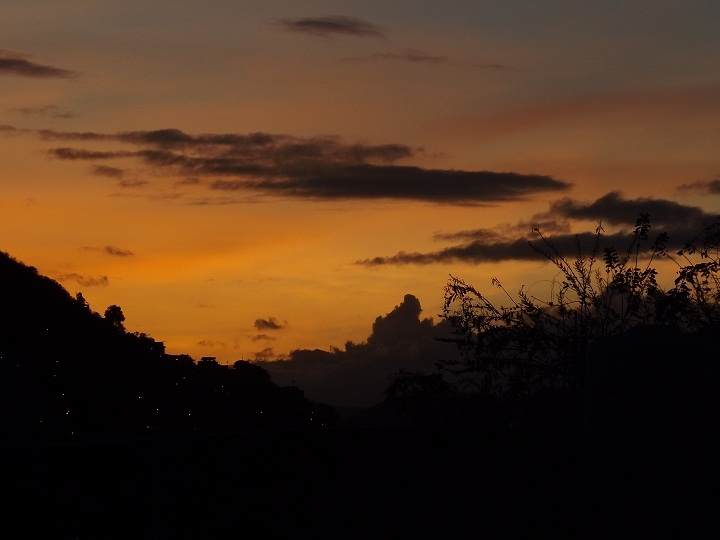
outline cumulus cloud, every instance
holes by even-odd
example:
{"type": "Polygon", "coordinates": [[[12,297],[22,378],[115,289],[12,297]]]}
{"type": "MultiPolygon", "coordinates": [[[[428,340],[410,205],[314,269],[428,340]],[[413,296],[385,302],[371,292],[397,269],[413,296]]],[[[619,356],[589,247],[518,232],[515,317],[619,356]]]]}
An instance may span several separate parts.
{"type": "Polygon", "coordinates": [[[379,27],[365,20],[353,17],[336,15],[337,16],[329,16],[309,18],[283,19],[279,21],[282,27],[288,31],[305,33],[318,36],[345,35],[363,37],[384,37],[384,34],[379,27]]]}
{"type": "Polygon", "coordinates": [[[69,78],[77,75],[75,72],[68,70],[46,65],[35,63],[28,59],[26,55],[0,50],[0,75],[11,75],[27,77],[46,78],[69,78]]]}
{"type": "Polygon", "coordinates": [[[604,236],[605,245],[623,246],[627,241],[627,235],[641,213],[649,214],[653,230],[668,233],[670,237],[668,249],[680,248],[700,231],[705,224],[717,221],[720,216],[706,213],[699,207],[689,206],[665,199],[642,198],[626,199],[618,192],[611,192],[591,202],[583,202],[567,198],[552,202],[548,212],[535,215],[532,220],[490,229],[467,230],[451,233],[437,234],[435,238],[444,241],[461,242],[432,252],[410,252],[402,251],[392,256],[380,256],[357,261],[362,266],[447,263],[460,261],[472,263],[494,262],[506,260],[537,260],[537,253],[528,245],[534,240],[538,240],[537,230],[541,231],[560,253],[571,254],[577,250],[577,242],[587,246],[592,245],[595,237],[594,230],[570,234],[570,224],[574,222],[593,221],[616,227],[616,231],[609,231],[604,236]]]}
{"type": "Polygon", "coordinates": [[[279,330],[285,328],[288,324],[285,322],[281,323],[274,317],[269,317],[268,319],[258,318],[254,321],[253,326],[260,331],[267,330],[279,330]]]}
{"type": "Polygon", "coordinates": [[[423,150],[399,144],[344,143],[334,137],[313,137],[305,138],[264,133],[238,134],[205,134],[193,136],[176,129],[124,132],[113,135],[98,133],[42,130],[35,133],[46,140],[110,141],[135,145],[139,150],[90,150],[68,147],[52,148],[49,155],[58,159],[91,161],[133,158],[151,170],[153,174],[206,180],[205,187],[216,192],[240,192],[315,200],[400,199],[447,204],[481,204],[523,199],[541,192],[557,192],[567,190],[571,184],[545,175],[506,172],[430,169],[397,163],[418,155],[423,150]]]}
{"type": "Polygon", "coordinates": [[[96,286],[105,286],[109,285],[108,277],[104,275],[96,277],[90,276],[86,276],[76,273],[65,273],[56,277],[60,281],[74,281],[80,285],[89,287],[96,286]]]}
{"type": "Polygon", "coordinates": [[[267,347],[262,350],[254,353],[254,359],[256,363],[262,365],[266,362],[270,361],[276,357],[274,351],[272,347],[267,347]]]}
{"type": "Polygon", "coordinates": [[[372,325],[371,333],[365,342],[360,343],[346,342],[344,349],[333,348],[329,351],[304,349],[291,351],[288,359],[271,361],[272,357],[258,363],[269,372],[274,381],[281,385],[297,384],[309,399],[337,406],[369,406],[380,402],[393,374],[401,370],[431,373],[436,371],[435,365],[438,359],[456,359],[459,353],[454,345],[439,340],[450,336],[450,327],[445,321],[435,325],[431,318],[421,318],[422,309],[419,301],[414,295],[406,294],[401,303],[384,316],[377,317],[372,325]]]}

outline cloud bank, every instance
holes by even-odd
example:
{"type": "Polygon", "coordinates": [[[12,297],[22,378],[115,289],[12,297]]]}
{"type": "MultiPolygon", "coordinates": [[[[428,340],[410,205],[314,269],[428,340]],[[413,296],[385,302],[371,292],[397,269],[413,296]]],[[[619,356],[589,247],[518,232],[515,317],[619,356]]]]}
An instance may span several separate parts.
{"type": "Polygon", "coordinates": [[[377,317],[372,325],[371,334],[364,343],[347,342],[343,350],[334,348],[330,351],[302,349],[292,351],[288,359],[272,361],[272,349],[266,349],[258,354],[257,364],[266,369],[277,384],[284,385],[294,384],[301,388],[309,399],[336,406],[364,407],[373,405],[383,400],[383,393],[389,384],[391,375],[400,370],[433,373],[438,359],[456,359],[459,354],[457,348],[452,344],[438,340],[450,336],[450,327],[444,320],[435,325],[431,318],[421,318],[422,309],[419,300],[411,294],[406,294],[402,302],[386,315],[377,317]]]}
{"type": "MultiPolygon", "coordinates": [[[[191,135],[176,129],[124,132],[114,134],[41,130],[30,132],[45,140],[58,141],[110,142],[133,145],[136,150],[93,150],[65,146],[49,149],[50,156],[62,160],[102,161],[128,159],[136,160],[156,177],[161,175],[190,178],[212,191],[230,193],[242,192],[270,196],[316,200],[342,200],[375,199],[408,200],[446,204],[484,204],[523,199],[542,192],[559,192],[569,189],[570,184],[546,175],[506,172],[433,169],[397,163],[418,155],[423,150],[399,144],[344,143],[334,137],[314,137],[304,138],[267,133],[191,135]]],[[[120,174],[121,168],[96,165],[95,174],[120,174]]]]}
{"type": "Polygon", "coordinates": [[[365,266],[448,263],[459,262],[473,263],[496,262],[508,260],[537,260],[537,254],[528,244],[539,237],[533,229],[539,229],[560,253],[567,255],[576,252],[578,239],[584,246],[591,246],[595,237],[594,230],[574,234],[569,232],[571,223],[587,221],[597,222],[616,227],[616,231],[604,234],[604,245],[621,248],[626,244],[628,231],[632,229],[640,213],[649,213],[653,231],[666,232],[670,235],[668,249],[679,249],[689,240],[695,237],[705,224],[716,222],[720,216],[706,213],[698,207],[683,205],[671,200],[647,198],[625,199],[620,192],[611,192],[591,202],[582,202],[568,198],[552,202],[548,212],[535,215],[531,220],[498,227],[494,229],[480,229],[435,235],[437,240],[461,242],[432,252],[402,252],[389,256],[379,256],[355,262],[365,266]]]}

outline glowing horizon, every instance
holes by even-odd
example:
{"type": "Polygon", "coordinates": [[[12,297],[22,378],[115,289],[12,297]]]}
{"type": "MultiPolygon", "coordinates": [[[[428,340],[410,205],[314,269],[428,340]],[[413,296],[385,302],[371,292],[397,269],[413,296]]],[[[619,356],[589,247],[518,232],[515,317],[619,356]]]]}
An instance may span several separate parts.
{"type": "Polygon", "coordinates": [[[376,318],[390,313],[408,293],[420,299],[423,317],[437,318],[450,272],[486,289],[495,274],[511,289],[550,278],[542,260],[523,257],[517,249],[533,225],[560,235],[586,231],[601,217],[609,233],[629,229],[640,211],[649,212],[658,232],[666,228],[677,241],[720,211],[720,99],[718,11],[713,4],[660,2],[645,11],[632,2],[531,4],[522,11],[505,3],[423,2],[411,9],[370,0],[356,3],[339,15],[333,2],[215,2],[199,11],[195,3],[106,3],[90,8],[80,0],[53,7],[34,1],[0,7],[0,70],[1,250],[62,283],[71,294],[81,291],[95,312],[117,303],[125,311],[127,328],[165,342],[168,352],[217,357],[220,361],[283,358],[296,349],[328,349],[367,339],[376,318]],[[281,321],[277,328],[256,328],[256,320],[281,321]]]}

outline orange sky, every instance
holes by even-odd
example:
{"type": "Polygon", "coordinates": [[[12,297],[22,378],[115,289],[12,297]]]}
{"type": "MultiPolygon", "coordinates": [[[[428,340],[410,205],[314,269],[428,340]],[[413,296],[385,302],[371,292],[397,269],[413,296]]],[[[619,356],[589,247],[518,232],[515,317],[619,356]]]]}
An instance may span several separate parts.
{"type": "Polygon", "coordinates": [[[72,293],[81,291],[96,312],[116,303],[124,309],[128,330],[146,332],[165,343],[169,352],[217,356],[220,361],[284,356],[294,349],[326,349],[366,339],[376,317],[390,312],[409,293],[420,299],[425,317],[438,317],[443,287],[450,272],[488,289],[490,276],[501,276],[510,288],[549,277],[544,262],[520,261],[510,252],[476,257],[441,250],[471,242],[435,236],[479,229],[503,230],[503,242],[527,235],[529,228],[511,229],[518,222],[538,221],[552,202],[567,196],[584,208],[571,215],[556,212],[542,219],[565,223],[575,233],[596,221],[590,203],[616,190],[622,194],[597,205],[603,212],[626,211],[625,222],[611,222],[607,229],[628,228],[653,197],[660,224],[684,232],[695,226],[682,215],[684,207],[700,207],[700,218],[719,212],[720,146],[720,6],[715,2],[481,2],[341,2],[209,2],[71,1],[56,5],[32,0],[0,5],[0,249],[62,283],[72,293]],[[380,265],[358,263],[403,252],[425,255],[408,264],[385,258],[380,265]],[[267,145],[239,138],[258,133],[269,136],[267,145]],[[232,135],[232,145],[217,135],[232,135]]]}

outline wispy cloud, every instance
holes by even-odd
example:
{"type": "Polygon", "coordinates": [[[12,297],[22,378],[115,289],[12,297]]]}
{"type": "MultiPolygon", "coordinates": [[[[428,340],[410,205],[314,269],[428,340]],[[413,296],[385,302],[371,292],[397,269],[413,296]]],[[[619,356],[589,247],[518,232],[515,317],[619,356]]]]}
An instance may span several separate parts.
{"type": "Polygon", "coordinates": [[[66,119],[69,118],[74,118],[76,115],[70,111],[64,110],[54,105],[45,105],[47,106],[15,108],[9,110],[27,116],[40,116],[45,117],[66,119]]]}
{"type": "Polygon", "coordinates": [[[254,353],[254,358],[256,362],[260,363],[266,361],[271,361],[276,358],[273,347],[267,347],[262,350],[254,353]]]}
{"type": "Polygon", "coordinates": [[[209,348],[225,348],[225,343],[221,341],[211,340],[201,340],[196,344],[202,347],[209,348]]]}
{"type": "Polygon", "coordinates": [[[112,256],[125,257],[132,256],[133,252],[129,250],[110,245],[108,245],[103,248],[104,253],[112,256]]]}
{"type": "Polygon", "coordinates": [[[90,251],[101,252],[108,255],[119,257],[125,257],[132,256],[133,252],[129,250],[121,248],[111,245],[107,245],[103,247],[94,247],[86,246],[80,249],[84,251],[90,251]]]}
{"type": "Polygon", "coordinates": [[[720,178],[707,181],[702,181],[680,185],[678,188],[679,191],[693,191],[701,193],[716,195],[720,194],[720,178]]]}
{"type": "Polygon", "coordinates": [[[279,23],[286,31],[298,32],[321,36],[338,35],[346,35],[364,37],[384,37],[384,34],[379,27],[365,20],[353,17],[336,15],[338,16],[329,16],[309,18],[285,19],[280,19],[279,23]]]}
{"type": "Polygon", "coordinates": [[[628,92],[612,94],[602,94],[573,99],[544,102],[467,118],[453,122],[452,132],[472,137],[476,140],[493,139],[560,122],[581,119],[587,122],[600,123],[613,119],[646,123],[655,118],[661,117],[675,118],[679,113],[686,118],[715,118],[720,112],[720,84],[701,84],[678,87],[642,89],[628,92]]]}
{"type": "Polygon", "coordinates": [[[439,55],[417,50],[409,50],[401,52],[383,52],[362,56],[345,57],[340,60],[347,62],[365,62],[388,61],[396,61],[422,64],[459,66],[493,70],[513,70],[515,69],[504,64],[496,63],[469,63],[444,55],[439,55]]]}
{"type": "Polygon", "coordinates": [[[278,321],[275,317],[269,317],[268,319],[258,318],[255,320],[253,326],[257,329],[261,331],[266,330],[279,330],[284,328],[287,326],[287,322],[282,322],[278,321]]]}
{"type": "Polygon", "coordinates": [[[65,273],[57,276],[58,281],[74,281],[80,285],[89,287],[98,286],[105,286],[109,285],[108,277],[104,275],[95,277],[82,275],[77,273],[65,273]]]}
{"type": "Polygon", "coordinates": [[[256,335],[251,337],[252,342],[253,341],[275,341],[277,338],[270,336],[266,334],[258,334],[256,335]]]}
{"type": "Polygon", "coordinates": [[[70,147],[60,147],[49,150],[50,155],[58,159],[90,161],[131,158],[139,161],[156,175],[162,174],[207,180],[206,185],[212,191],[234,192],[243,191],[266,195],[320,200],[399,199],[449,204],[478,204],[524,199],[537,193],[565,191],[570,187],[569,183],[544,175],[506,172],[430,169],[397,163],[416,156],[424,150],[397,143],[389,144],[344,143],[334,137],[315,137],[305,138],[265,133],[237,134],[203,134],[194,136],[175,129],[114,133],[112,134],[40,130],[34,133],[45,140],[118,142],[137,146],[139,150],[89,150],[70,147]]]}
{"type": "Polygon", "coordinates": [[[42,78],[70,78],[78,75],[75,72],[47,65],[40,64],[30,61],[26,55],[0,50],[0,75],[9,75],[42,78]]]}
{"type": "Polygon", "coordinates": [[[698,207],[682,205],[674,201],[648,198],[626,199],[618,192],[612,192],[591,202],[582,202],[566,198],[551,203],[549,211],[535,216],[530,220],[491,229],[480,229],[435,235],[437,240],[462,242],[431,252],[410,252],[402,251],[392,256],[380,256],[357,261],[356,264],[367,266],[449,263],[460,261],[470,263],[480,263],[510,260],[535,260],[538,254],[527,244],[539,238],[533,229],[539,229],[560,253],[571,254],[576,251],[578,239],[582,245],[591,246],[595,237],[594,231],[586,231],[575,234],[569,232],[571,222],[600,221],[605,225],[614,226],[617,230],[609,232],[603,238],[607,245],[623,246],[627,239],[627,231],[633,227],[640,213],[648,213],[654,230],[670,234],[669,249],[680,248],[700,231],[705,224],[717,221],[720,215],[708,214],[698,207]]]}
{"type": "Polygon", "coordinates": [[[112,178],[122,178],[124,174],[124,170],[119,168],[103,165],[94,165],[91,172],[96,175],[109,177],[112,178]]]}
{"type": "Polygon", "coordinates": [[[455,64],[455,61],[446,56],[439,55],[435,55],[419,51],[407,51],[402,53],[388,52],[377,53],[365,56],[346,57],[341,60],[346,61],[372,61],[395,60],[417,63],[440,64],[455,64]]]}

